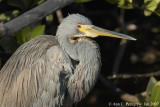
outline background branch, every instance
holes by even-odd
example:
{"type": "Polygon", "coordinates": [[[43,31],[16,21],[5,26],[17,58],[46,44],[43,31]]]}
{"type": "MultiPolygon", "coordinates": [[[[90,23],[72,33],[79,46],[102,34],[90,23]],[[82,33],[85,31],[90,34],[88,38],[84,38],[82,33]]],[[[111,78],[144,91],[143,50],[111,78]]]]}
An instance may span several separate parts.
{"type": "Polygon", "coordinates": [[[56,11],[57,19],[58,17],[58,21],[60,24],[63,19],[63,15],[61,10],[60,9],[56,11]]]}
{"type": "MultiPolygon", "coordinates": [[[[118,73],[121,60],[123,56],[124,52],[126,48],[126,46],[127,40],[123,39],[121,39],[118,51],[116,56],[115,59],[113,66],[113,71],[111,72],[115,75],[118,73]]],[[[127,32],[125,28],[124,15],[125,17],[125,10],[123,9],[121,9],[120,19],[119,20],[122,30],[123,33],[127,34],[127,32]]]]}
{"type": "Polygon", "coordinates": [[[73,2],[75,0],[47,0],[47,1],[36,7],[31,10],[28,11],[24,13],[18,17],[17,17],[14,19],[4,24],[5,25],[0,24],[0,36],[9,35],[10,35],[22,29],[30,24],[34,22],[36,22],[42,19],[46,16],[50,14],[58,9],[63,7],[73,2]]]}

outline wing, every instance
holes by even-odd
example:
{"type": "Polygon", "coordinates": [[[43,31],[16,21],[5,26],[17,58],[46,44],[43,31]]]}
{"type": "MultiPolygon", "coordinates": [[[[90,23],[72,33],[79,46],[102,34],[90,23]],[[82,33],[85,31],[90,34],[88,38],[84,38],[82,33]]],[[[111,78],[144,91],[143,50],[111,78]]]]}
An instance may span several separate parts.
{"type": "Polygon", "coordinates": [[[10,58],[1,70],[0,73],[0,106],[7,107],[13,106],[14,104],[14,107],[32,107],[30,106],[37,107],[41,107],[58,106],[62,105],[63,97],[64,99],[65,89],[65,80],[66,76],[72,72],[72,65],[70,59],[66,53],[61,50],[55,37],[48,35],[44,35],[36,38],[24,44],[17,49],[17,50],[10,58]]]}

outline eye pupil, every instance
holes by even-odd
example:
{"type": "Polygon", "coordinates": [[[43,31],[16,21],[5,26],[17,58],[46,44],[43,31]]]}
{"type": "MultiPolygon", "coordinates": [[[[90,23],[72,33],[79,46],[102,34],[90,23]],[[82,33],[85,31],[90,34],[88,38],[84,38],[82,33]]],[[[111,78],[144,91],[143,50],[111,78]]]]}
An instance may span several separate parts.
{"type": "Polygon", "coordinates": [[[77,25],[77,28],[81,28],[81,26],[79,25],[77,25]]]}

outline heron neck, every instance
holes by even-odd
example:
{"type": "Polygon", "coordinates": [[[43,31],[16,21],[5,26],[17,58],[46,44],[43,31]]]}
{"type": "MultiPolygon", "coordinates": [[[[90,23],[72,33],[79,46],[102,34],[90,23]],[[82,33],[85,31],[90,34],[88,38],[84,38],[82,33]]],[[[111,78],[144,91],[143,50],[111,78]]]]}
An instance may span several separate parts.
{"type": "Polygon", "coordinates": [[[93,40],[85,38],[81,38],[76,44],[72,44],[72,45],[67,42],[69,44],[65,44],[64,49],[74,60],[73,56],[77,59],[79,60],[79,64],[76,67],[73,74],[70,77],[68,83],[68,90],[71,101],[77,102],[79,101],[86,96],[93,87],[97,79],[99,73],[100,65],[101,67],[100,55],[98,46],[93,40]],[[67,49],[66,47],[67,45],[67,49]],[[67,50],[68,49],[70,50],[67,50]]]}
{"type": "Polygon", "coordinates": [[[72,59],[77,60],[78,60],[78,58],[75,48],[75,44],[70,43],[69,38],[67,36],[62,38],[60,37],[62,36],[57,37],[58,39],[58,41],[61,47],[72,59]]]}

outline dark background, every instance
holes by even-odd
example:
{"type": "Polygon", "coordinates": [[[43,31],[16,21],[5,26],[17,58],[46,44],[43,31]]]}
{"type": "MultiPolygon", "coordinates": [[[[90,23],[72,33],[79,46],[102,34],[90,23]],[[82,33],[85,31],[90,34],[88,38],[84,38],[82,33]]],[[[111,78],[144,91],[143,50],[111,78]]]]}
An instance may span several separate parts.
{"type": "MultiPolygon", "coordinates": [[[[132,9],[130,10],[124,10],[125,13],[124,18],[124,23],[127,34],[137,38],[137,41],[128,41],[126,49],[124,53],[121,61],[119,70],[118,74],[142,74],[159,71],[160,67],[160,17],[154,14],[150,16],[146,16],[143,14],[143,10],[137,9],[132,9]],[[136,27],[134,29],[128,28],[132,26],[136,27]]],[[[77,13],[84,15],[91,19],[94,25],[107,29],[119,32],[123,32],[120,21],[120,17],[123,10],[117,7],[117,5],[113,5],[108,3],[104,0],[95,0],[85,3],[72,3],[71,5],[67,6],[62,9],[63,16],[66,17],[68,14],[77,13]]],[[[114,62],[117,55],[120,44],[121,39],[109,38],[101,37],[94,39],[99,44],[101,53],[102,63],[101,73],[106,79],[108,81],[115,84],[118,87],[125,92],[135,95],[144,91],[145,91],[149,78],[140,78],[118,79],[107,79],[107,77],[112,75],[113,73],[114,62]]],[[[87,97],[74,106],[81,107],[85,106],[90,107],[108,107],[109,102],[123,102],[120,97],[119,93],[115,93],[112,88],[107,86],[99,79],[96,83],[94,88],[87,96],[87,97]]],[[[53,13],[54,19],[53,23],[47,24],[45,20],[42,20],[41,23],[45,24],[46,28],[45,33],[47,34],[51,34],[55,35],[57,27],[59,24],[55,13],[53,13]]],[[[12,54],[5,53],[3,47],[0,47],[0,54],[2,65],[3,66],[7,60],[12,54]]],[[[5,7],[0,7],[0,11],[3,12],[7,9],[12,9],[14,8],[4,4],[7,2],[4,2],[3,5],[5,7]]]]}

